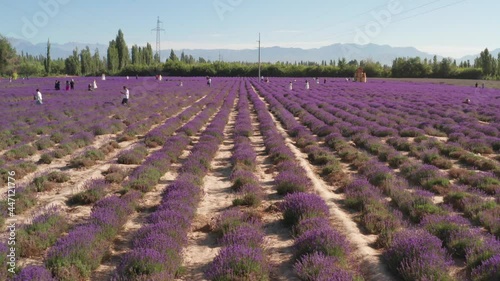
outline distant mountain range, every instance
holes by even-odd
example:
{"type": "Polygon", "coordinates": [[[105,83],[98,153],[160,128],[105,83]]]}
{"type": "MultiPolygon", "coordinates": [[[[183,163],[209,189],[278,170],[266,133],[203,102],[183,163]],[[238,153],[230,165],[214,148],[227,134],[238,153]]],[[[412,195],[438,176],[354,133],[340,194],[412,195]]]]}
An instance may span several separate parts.
{"type": "MultiPolygon", "coordinates": [[[[328,62],[332,59],[335,60],[344,57],[348,60],[363,60],[370,59],[374,61],[378,61],[384,64],[391,65],[395,57],[414,57],[418,56],[422,58],[432,59],[435,54],[432,54],[420,51],[413,47],[392,47],[388,45],[366,44],[368,45],[346,44],[334,44],[328,46],[312,49],[291,48],[277,47],[267,47],[261,49],[262,59],[263,62],[290,62],[311,61],[320,62],[324,60],[328,62]]],[[[174,50],[179,58],[182,51],[187,55],[191,55],[196,59],[202,57],[208,60],[215,61],[220,59],[224,61],[233,61],[256,62],[258,57],[256,49],[231,50],[229,49],[186,49],[182,50],[174,50]]],[[[106,56],[107,45],[101,44],[76,43],[72,42],[63,44],[51,43],[51,56],[53,59],[58,58],[65,58],[71,55],[75,47],[80,50],[88,46],[92,53],[98,48],[101,56],[106,56]]],[[[33,55],[46,55],[46,43],[33,44],[25,40],[12,38],[7,38],[16,49],[18,53],[24,52],[33,55]]],[[[456,58],[457,62],[469,60],[472,62],[479,54],[466,56],[461,58],[456,58]]],[[[165,60],[170,55],[170,49],[161,51],[162,60],[165,60]]],[[[496,58],[500,49],[491,51],[492,55],[496,58]]],[[[442,57],[438,56],[439,61],[442,57]]]]}

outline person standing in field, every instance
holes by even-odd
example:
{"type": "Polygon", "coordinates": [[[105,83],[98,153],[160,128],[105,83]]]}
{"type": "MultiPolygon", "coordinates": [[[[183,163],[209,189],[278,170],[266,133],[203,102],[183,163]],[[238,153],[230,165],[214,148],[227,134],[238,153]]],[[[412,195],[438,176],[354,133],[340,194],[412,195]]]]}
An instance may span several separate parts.
{"type": "Polygon", "coordinates": [[[39,89],[36,89],[36,93],[34,97],[34,98],[36,102],[34,102],[38,105],[42,105],[43,104],[42,99],[42,95],[39,89]]]}
{"type": "Polygon", "coordinates": [[[94,78],[93,85],[93,89],[97,89],[97,84],[95,79],[94,78]]]}
{"type": "Polygon", "coordinates": [[[75,82],[73,78],[72,80],[71,78],[70,85],[71,90],[74,90],[75,82]]]}
{"type": "Polygon", "coordinates": [[[289,90],[293,90],[293,84],[290,80],[289,86],[289,90]]]}
{"type": "Polygon", "coordinates": [[[306,90],[309,90],[310,88],[309,82],[306,80],[306,82],[305,86],[306,90]]]}
{"type": "Polygon", "coordinates": [[[70,83],[67,79],[66,84],[66,91],[69,91],[70,87],[70,83]]]}
{"type": "Polygon", "coordinates": [[[128,105],[129,95],[130,95],[129,90],[126,86],[123,86],[123,91],[119,92],[123,95],[123,98],[121,104],[124,105],[128,105]]]}
{"type": "Polygon", "coordinates": [[[212,83],[212,82],[211,78],[208,78],[208,79],[207,83],[210,88],[212,83]]]}

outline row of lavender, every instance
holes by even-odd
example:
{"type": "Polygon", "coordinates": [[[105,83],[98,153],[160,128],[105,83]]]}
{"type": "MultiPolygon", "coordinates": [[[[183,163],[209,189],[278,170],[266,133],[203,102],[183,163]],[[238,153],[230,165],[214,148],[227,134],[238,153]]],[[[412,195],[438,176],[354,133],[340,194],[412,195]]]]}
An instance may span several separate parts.
{"type": "MultiPolygon", "coordinates": [[[[392,168],[400,168],[401,174],[413,184],[419,185],[428,190],[446,195],[445,200],[455,205],[461,211],[465,211],[465,214],[475,222],[484,225],[492,234],[500,235],[500,223],[495,218],[500,210],[500,206],[485,195],[481,191],[495,195],[500,183],[493,175],[486,173],[477,173],[470,171],[465,172],[460,169],[453,169],[449,172],[451,177],[458,178],[462,184],[466,183],[471,186],[468,191],[460,186],[452,186],[449,179],[433,165],[423,165],[406,157],[378,139],[367,134],[365,129],[362,128],[358,131],[350,131],[354,134],[350,138],[357,146],[365,149],[370,153],[375,155],[382,161],[387,161],[392,168]]],[[[319,108],[316,104],[314,98],[301,98],[290,95],[286,97],[276,97],[282,102],[289,102],[293,99],[297,104],[288,104],[287,108],[293,112],[300,110],[300,106],[312,115],[303,117],[315,133],[322,134],[335,132],[335,128],[324,128],[325,124],[335,124],[340,121],[329,115],[330,109],[326,106],[319,108]]],[[[422,153],[423,162],[431,164],[432,161],[426,161],[426,159],[432,159],[441,163],[446,160],[434,157],[432,153],[422,153]]],[[[402,146],[403,143],[392,137],[386,142],[402,146]]],[[[441,142],[429,140],[428,142],[437,143],[441,142]]],[[[354,126],[348,123],[342,126],[354,126]]],[[[386,179],[380,178],[379,181],[386,179]]]]}
{"type": "MultiPolygon", "coordinates": [[[[193,126],[199,126],[200,120],[207,122],[211,114],[216,111],[221,102],[214,102],[212,101],[223,100],[225,95],[223,90],[220,94],[211,96],[207,103],[212,102],[211,106],[207,107],[202,114],[200,114],[177,131],[177,136],[172,137],[167,140],[163,148],[153,153],[142,165],[135,169],[130,178],[124,185],[126,190],[130,187],[146,192],[158,182],[160,176],[165,173],[171,163],[175,161],[180,155],[185,147],[189,144],[190,140],[182,131],[193,126]],[[138,171],[144,171],[146,170],[153,170],[159,175],[153,178],[149,177],[146,185],[134,185],[134,175],[138,176],[143,175],[138,171]]],[[[50,268],[57,278],[61,280],[72,280],[72,278],[78,278],[89,276],[90,272],[97,267],[107,251],[114,235],[106,236],[108,239],[102,240],[98,232],[86,237],[93,241],[97,241],[105,247],[96,247],[100,250],[95,250],[89,249],[98,244],[89,244],[78,240],[74,243],[83,243],[84,245],[77,246],[63,239],[59,239],[55,247],[49,251],[49,256],[46,261],[46,265],[50,268]],[[56,255],[56,262],[51,262],[50,254],[56,255]]],[[[116,233],[121,227],[130,213],[129,212],[123,216],[120,223],[111,226],[116,233]]],[[[30,274],[31,271],[39,271],[39,268],[30,268],[23,274],[30,274]]],[[[188,112],[191,116],[198,112],[188,109],[184,113],[188,112]]],[[[76,228],[70,231],[70,235],[81,227],[77,226],[76,228]]],[[[55,230],[51,229],[48,233],[54,234],[55,230]]],[[[32,233],[44,236],[46,233],[32,233]]],[[[108,199],[109,197],[98,202],[95,206],[99,205],[101,201],[108,199]]],[[[170,130],[168,126],[163,126],[166,130],[170,130]]]]}
{"type": "Polygon", "coordinates": [[[148,218],[149,224],[140,229],[134,239],[132,251],[124,257],[115,274],[115,279],[120,280],[172,280],[178,271],[182,261],[181,250],[187,240],[187,233],[193,219],[200,196],[200,187],[203,182],[203,178],[210,168],[210,164],[223,138],[223,131],[229,117],[236,95],[235,91],[231,88],[229,94],[224,101],[221,109],[200,137],[199,141],[194,146],[190,154],[183,163],[176,180],[168,186],[162,196],[162,200],[159,207],[148,218]]]}
{"type": "Polygon", "coordinates": [[[280,206],[285,224],[290,226],[295,238],[295,272],[303,280],[328,280],[332,278],[336,280],[346,280],[361,279],[352,252],[352,248],[346,238],[330,225],[329,218],[329,208],[321,197],[311,194],[312,185],[303,168],[296,163],[295,155],[286,144],[284,138],[279,132],[265,104],[251,88],[251,84],[247,82],[247,91],[255,109],[266,149],[277,168],[279,172],[275,180],[275,187],[278,193],[286,196],[280,206]]]}
{"type": "Polygon", "coordinates": [[[257,165],[256,160],[257,156],[249,138],[253,133],[248,100],[244,84],[240,84],[238,99],[236,110],[238,114],[235,121],[233,138],[235,143],[231,159],[232,169],[231,178],[232,184],[232,190],[238,194],[238,198],[233,201],[234,207],[225,211],[217,217],[214,229],[218,236],[221,249],[206,271],[206,277],[210,280],[223,280],[248,279],[265,280],[269,279],[269,266],[266,260],[263,246],[264,238],[261,220],[250,212],[236,206],[244,206],[257,207],[263,198],[263,192],[255,173],[257,165]]]}
{"type": "MultiPolygon", "coordinates": [[[[367,188],[368,183],[366,182],[365,184],[355,183],[348,187],[350,195],[346,195],[350,201],[351,206],[359,205],[364,208],[369,208],[364,211],[366,218],[371,212],[380,213],[375,211],[385,204],[373,204],[373,202],[378,202],[381,198],[373,189],[367,188]]],[[[438,260],[434,260],[424,261],[423,265],[420,257],[410,257],[409,261],[413,258],[413,262],[418,262],[413,267],[405,268],[399,268],[400,272],[405,278],[411,278],[412,274],[418,273],[423,267],[427,269],[427,274],[436,274],[447,275],[446,271],[439,273],[441,268],[447,263],[442,250],[440,250],[441,252],[433,254],[441,257],[441,262],[438,260]],[[419,262],[420,269],[416,266],[419,262]],[[431,272],[437,270],[435,273],[431,272]]],[[[476,266],[490,257],[495,255],[495,250],[490,250],[493,245],[484,242],[491,242],[495,244],[494,239],[490,239],[476,238],[474,243],[468,245],[469,255],[468,260],[472,266],[476,266]],[[486,251],[479,254],[478,252],[484,251],[485,249],[486,251]],[[477,244],[481,245],[483,246],[477,246],[477,244]]],[[[444,217],[432,219],[429,217],[427,221],[422,223],[429,229],[434,229],[434,234],[441,229],[443,222],[449,221],[449,223],[445,224],[445,228],[448,227],[456,228],[457,232],[452,231],[441,236],[446,241],[452,233],[457,234],[461,231],[463,236],[465,231],[468,231],[469,224],[463,222],[463,220],[457,220],[453,221],[452,217],[444,217]]],[[[287,128],[291,131],[297,126],[294,116],[284,110],[283,106],[276,101],[273,97],[264,91],[263,94],[270,103],[272,109],[280,118],[287,128]]],[[[380,181],[380,171],[372,171],[382,168],[379,166],[375,166],[375,169],[372,168],[377,162],[368,163],[367,165],[361,165],[367,162],[367,158],[353,153],[351,156],[353,157],[353,161],[358,160],[357,164],[359,168],[368,170],[369,178],[375,181],[380,181]]],[[[393,241],[390,242],[390,246],[388,252],[387,257],[394,257],[394,253],[392,251],[402,250],[396,247],[415,247],[415,245],[400,245],[404,239],[400,237],[408,238],[408,236],[413,236],[417,237],[421,235],[421,233],[417,232],[410,234],[406,232],[400,232],[404,234],[397,232],[393,241]]],[[[304,116],[308,114],[301,113],[300,116],[303,121],[310,124],[314,123],[310,117],[304,116]]],[[[435,246],[440,244],[435,242],[431,243],[432,238],[428,238],[421,241],[423,244],[428,243],[435,246]]],[[[393,266],[394,268],[398,268],[398,263],[402,261],[400,256],[400,260],[395,260],[389,261],[393,266]]],[[[316,132],[324,130],[325,123],[321,126],[316,126],[316,132]]],[[[423,254],[434,251],[431,249],[421,249],[423,254]]],[[[332,136],[329,141],[334,141],[336,137],[332,136]]],[[[370,219],[364,221],[374,220],[373,213],[370,219]]],[[[495,257],[483,263],[487,264],[495,257]]],[[[476,235],[478,231],[471,231],[476,235]]],[[[481,267],[475,271],[482,271],[481,267]]],[[[470,237],[470,233],[467,232],[467,236],[470,237]]],[[[387,206],[382,208],[387,210],[387,206]]],[[[394,215],[393,217],[398,217],[398,215],[394,215]]],[[[435,249],[440,249],[440,247],[436,247],[435,249]]],[[[380,219],[384,219],[384,217],[380,217],[380,219]]],[[[396,193],[394,190],[392,193],[396,193]]],[[[460,237],[462,241],[463,237],[460,237]]],[[[334,128],[326,128],[330,129],[334,128]]]]}

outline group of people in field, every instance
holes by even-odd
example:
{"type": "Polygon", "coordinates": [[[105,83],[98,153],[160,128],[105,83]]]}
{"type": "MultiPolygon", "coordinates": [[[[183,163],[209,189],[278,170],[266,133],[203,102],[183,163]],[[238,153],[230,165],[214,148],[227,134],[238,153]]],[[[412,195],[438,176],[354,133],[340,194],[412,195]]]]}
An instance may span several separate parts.
{"type": "MultiPolygon", "coordinates": [[[[70,79],[72,80],[66,80],[66,86],[65,90],[67,91],[76,89],[75,88],[75,83],[74,79],[70,79]]],[[[61,82],[58,80],[55,81],[55,87],[54,85],[55,90],[61,90],[61,82]]]]}
{"type": "MultiPolygon", "coordinates": [[[[310,89],[310,84],[308,80],[305,80],[305,89],[308,90],[310,89]]],[[[313,80],[316,81],[316,84],[320,84],[320,79],[318,77],[314,77],[313,80]]],[[[291,80],[289,83],[289,90],[293,90],[293,83],[291,80]]],[[[324,77],[323,83],[325,84],[327,83],[327,79],[325,78],[324,77]]],[[[267,79],[266,82],[269,83],[269,79],[267,79]]]]}
{"type": "MultiPolygon", "coordinates": [[[[123,90],[119,92],[123,97],[121,103],[123,105],[128,105],[128,101],[130,97],[130,92],[127,86],[123,86],[123,90]]],[[[40,105],[44,104],[43,103],[43,99],[42,94],[38,88],[37,88],[35,93],[33,97],[35,104],[40,105]]],[[[95,79],[93,85],[91,82],[88,86],[88,91],[94,91],[92,90],[97,88],[97,86],[95,79]]],[[[56,80],[56,84],[57,86],[57,82],[56,80]]],[[[56,85],[56,89],[57,91],[57,87],[56,85]]]]}

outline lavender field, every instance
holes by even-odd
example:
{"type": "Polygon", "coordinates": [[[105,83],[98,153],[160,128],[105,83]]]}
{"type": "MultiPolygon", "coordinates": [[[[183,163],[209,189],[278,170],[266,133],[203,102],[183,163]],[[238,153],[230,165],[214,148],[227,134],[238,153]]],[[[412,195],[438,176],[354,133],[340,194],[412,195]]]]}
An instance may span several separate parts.
{"type": "Polygon", "coordinates": [[[210,88],[204,77],[164,77],[163,82],[151,77],[108,77],[105,81],[92,77],[75,77],[75,90],[54,90],[55,77],[0,82],[0,136],[1,222],[5,229],[15,221],[16,231],[3,231],[0,236],[0,280],[377,280],[500,280],[500,90],[414,82],[376,80],[368,83],[354,83],[339,79],[308,79],[310,86],[307,90],[305,78],[272,78],[266,83],[253,78],[213,78],[210,88]],[[130,89],[129,105],[121,105],[123,85],[130,89]],[[43,95],[43,105],[36,104],[34,98],[37,87],[43,95]],[[98,86],[90,92],[87,87],[95,81],[98,86]],[[16,245],[9,244],[12,234],[16,245]]]}

